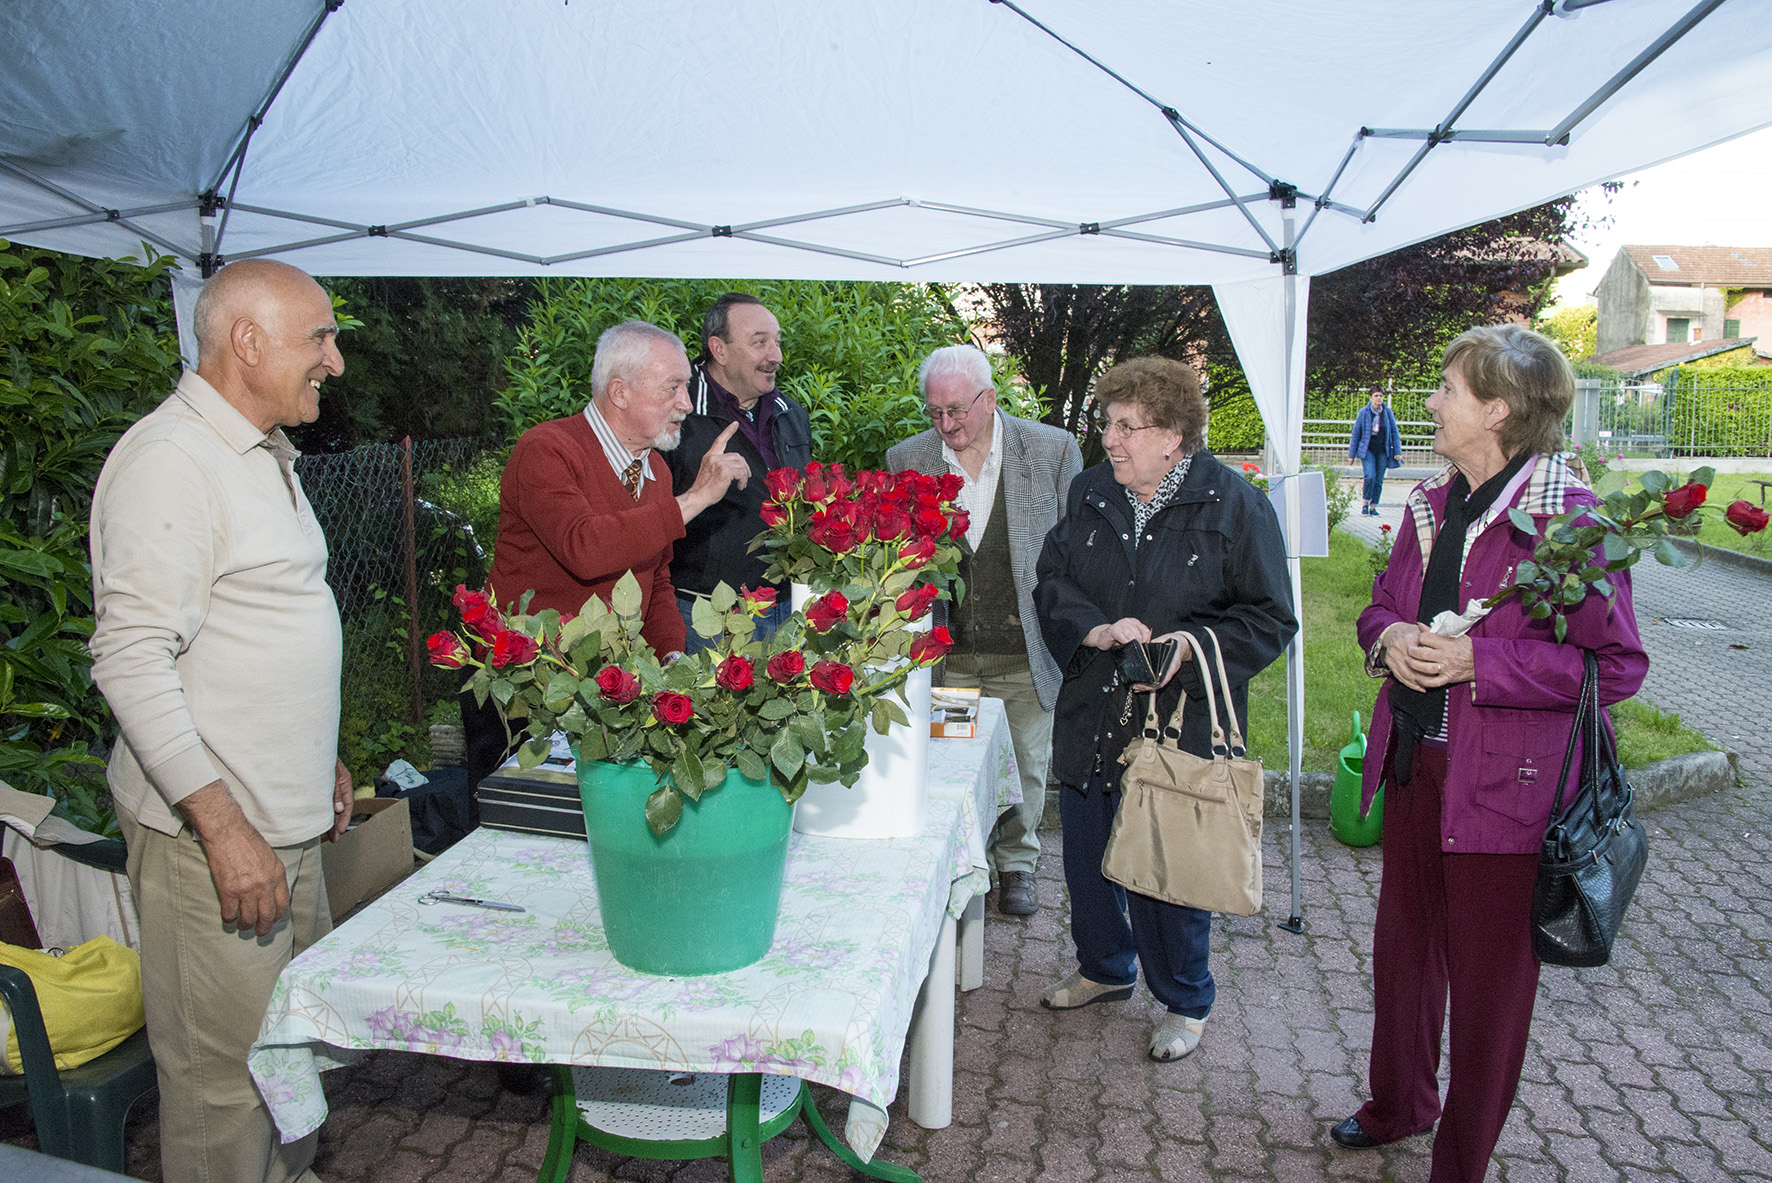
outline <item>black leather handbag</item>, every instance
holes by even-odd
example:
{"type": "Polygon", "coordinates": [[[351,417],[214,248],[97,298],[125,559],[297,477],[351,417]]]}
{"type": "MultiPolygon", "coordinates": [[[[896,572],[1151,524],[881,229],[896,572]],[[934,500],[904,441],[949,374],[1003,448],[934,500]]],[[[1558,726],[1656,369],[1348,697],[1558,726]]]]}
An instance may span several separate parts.
{"type": "Polygon", "coordinates": [[[1542,964],[1588,968],[1607,964],[1614,939],[1642,876],[1648,853],[1646,834],[1633,813],[1633,790],[1618,764],[1612,736],[1601,724],[1597,659],[1591,651],[1584,651],[1584,677],[1571,735],[1542,847],[1532,906],[1532,945],[1542,964]],[[1563,806],[1564,791],[1578,744],[1583,752],[1577,794],[1565,813],[1563,806]]]}

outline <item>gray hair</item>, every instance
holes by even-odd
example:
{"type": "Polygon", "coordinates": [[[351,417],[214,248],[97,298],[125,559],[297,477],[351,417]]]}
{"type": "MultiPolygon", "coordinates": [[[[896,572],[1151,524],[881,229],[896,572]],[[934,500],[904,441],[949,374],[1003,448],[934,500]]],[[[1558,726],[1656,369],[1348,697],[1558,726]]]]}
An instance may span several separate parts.
{"type": "Polygon", "coordinates": [[[591,373],[592,398],[602,398],[610,380],[617,377],[628,378],[650,362],[654,346],[668,342],[678,353],[686,355],[685,345],[678,336],[653,324],[637,320],[627,320],[607,329],[598,337],[591,373]]]}
{"type": "Polygon", "coordinates": [[[1575,377],[1571,364],[1556,344],[1540,334],[1511,323],[1470,329],[1454,340],[1445,351],[1442,368],[1459,372],[1473,396],[1486,403],[1501,398],[1511,411],[1498,432],[1498,446],[1509,459],[1523,450],[1535,455],[1562,451],[1565,441],[1563,424],[1575,397],[1575,377]]]}
{"type": "Polygon", "coordinates": [[[922,363],[917,376],[919,392],[926,398],[929,379],[957,375],[963,376],[973,383],[975,390],[994,388],[995,383],[989,358],[982,350],[971,344],[959,344],[935,350],[922,363]]]}

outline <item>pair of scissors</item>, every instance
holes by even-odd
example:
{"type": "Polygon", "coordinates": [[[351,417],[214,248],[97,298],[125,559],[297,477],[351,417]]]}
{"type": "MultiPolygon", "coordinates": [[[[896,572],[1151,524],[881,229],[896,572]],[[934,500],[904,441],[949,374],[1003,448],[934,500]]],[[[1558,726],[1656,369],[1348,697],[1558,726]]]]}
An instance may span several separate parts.
{"type": "Polygon", "coordinates": [[[430,891],[419,897],[418,903],[422,905],[430,905],[446,903],[473,906],[502,911],[521,913],[527,911],[522,906],[501,902],[451,894],[441,891],[430,891]]]}

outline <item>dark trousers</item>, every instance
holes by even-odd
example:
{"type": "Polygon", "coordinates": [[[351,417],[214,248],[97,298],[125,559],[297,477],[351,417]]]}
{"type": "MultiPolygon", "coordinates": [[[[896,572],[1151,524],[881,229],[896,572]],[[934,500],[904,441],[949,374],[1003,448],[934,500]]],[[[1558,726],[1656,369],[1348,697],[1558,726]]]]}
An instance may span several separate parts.
{"type": "Polygon", "coordinates": [[[1362,458],[1363,478],[1362,501],[1375,505],[1380,501],[1388,462],[1384,456],[1374,452],[1369,452],[1362,458]]]}
{"type": "Polygon", "coordinates": [[[1062,786],[1060,794],[1064,865],[1072,912],[1071,929],[1079,966],[1086,979],[1106,984],[1129,984],[1135,981],[1134,957],[1143,970],[1148,988],[1170,1011],[1194,1018],[1206,1018],[1215,998],[1215,985],[1209,966],[1210,912],[1168,903],[1124,889],[1101,874],[1101,863],[1122,794],[1116,786],[1109,788],[1097,774],[1084,787],[1062,786]]]}
{"type": "Polygon", "coordinates": [[[1422,1131],[1440,1119],[1432,1154],[1431,1183],[1480,1183],[1517,1091],[1533,1011],[1539,966],[1531,950],[1529,914],[1538,861],[1536,854],[1444,854],[1441,848],[1441,800],[1448,767],[1446,749],[1423,745],[1415,750],[1412,783],[1387,789],[1383,825],[1383,869],[1374,938],[1375,1019],[1369,1075],[1372,1097],[1356,1114],[1363,1131],[1383,1142],[1422,1131]],[[1451,1010],[1450,1083],[1443,1108],[1438,1096],[1437,1075],[1449,993],[1451,1010]]]}

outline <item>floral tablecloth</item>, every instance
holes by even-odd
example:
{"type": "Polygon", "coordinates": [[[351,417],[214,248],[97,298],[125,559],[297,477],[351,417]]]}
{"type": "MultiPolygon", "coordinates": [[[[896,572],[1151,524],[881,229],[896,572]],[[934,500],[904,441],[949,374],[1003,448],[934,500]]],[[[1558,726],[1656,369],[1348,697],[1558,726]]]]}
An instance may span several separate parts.
{"type": "Polygon", "coordinates": [[[248,1062],[285,1142],[319,1128],[327,1112],[318,1072],[352,1061],[356,1049],[397,1049],[472,1059],[713,1072],[757,1071],[798,1076],[854,1094],[844,1140],[866,1160],[883,1136],[915,999],[946,914],[956,915],[979,887],[988,828],[978,806],[1019,788],[1001,704],[987,700],[978,740],[931,743],[929,823],[916,839],[857,841],[792,835],[776,939],[762,961],[733,973],[679,979],[637,973],[617,964],[607,950],[584,843],[479,829],[291,962],[279,980],[248,1062]],[[417,901],[434,890],[518,904],[522,914],[417,901]]]}

